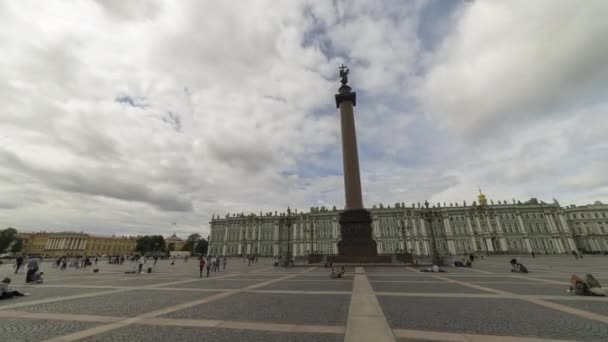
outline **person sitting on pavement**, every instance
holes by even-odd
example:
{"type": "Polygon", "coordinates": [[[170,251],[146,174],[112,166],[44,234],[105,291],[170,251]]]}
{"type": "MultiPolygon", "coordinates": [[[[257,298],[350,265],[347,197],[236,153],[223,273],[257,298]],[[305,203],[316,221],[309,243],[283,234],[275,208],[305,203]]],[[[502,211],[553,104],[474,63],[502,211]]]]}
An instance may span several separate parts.
{"type": "Polygon", "coordinates": [[[516,258],[514,258],[510,260],[510,263],[512,267],[512,272],[518,272],[517,266],[518,262],[516,258]]]}
{"type": "Polygon", "coordinates": [[[3,299],[9,299],[15,297],[27,296],[30,293],[23,293],[16,290],[12,290],[8,288],[9,283],[10,285],[11,279],[7,277],[3,279],[0,283],[0,300],[3,299]]]}
{"type": "Polygon", "coordinates": [[[433,265],[432,268],[428,268],[420,270],[421,272],[425,272],[442,273],[447,273],[448,271],[441,269],[440,269],[438,265],[433,265]]]}
{"type": "Polygon", "coordinates": [[[606,296],[606,292],[605,291],[601,286],[601,285],[597,279],[591,274],[587,274],[586,277],[586,282],[589,286],[589,291],[591,291],[594,295],[599,296],[606,296]]]}
{"type": "Polygon", "coordinates": [[[341,278],[344,276],[345,270],[343,265],[340,269],[340,270],[335,269],[332,264],[332,267],[330,275],[331,278],[341,278]]]}
{"type": "Polygon", "coordinates": [[[593,285],[593,287],[585,281],[574,274],[570,278],[571,285],[567,292],[573,293],[577,295],[590,296],[604,296],[606,295],[602,290],[600,285],[598,288],[599,282],[592,276],[587,278],[593,285]]]}

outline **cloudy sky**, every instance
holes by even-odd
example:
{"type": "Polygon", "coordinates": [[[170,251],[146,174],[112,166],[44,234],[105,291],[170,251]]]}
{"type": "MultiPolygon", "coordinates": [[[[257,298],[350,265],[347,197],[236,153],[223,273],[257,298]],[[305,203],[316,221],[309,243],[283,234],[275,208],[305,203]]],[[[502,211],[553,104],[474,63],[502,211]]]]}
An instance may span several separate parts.
{"type": "Polygon", "coordinates": [[[492,200],[538,198],[547,201],[557,198],[562,205],[608,201],[608,20],[608,0],[490,1],[147,1],[0,1],[0,226],[28,230],[75,230],[104,234],[207,233],[211,214],[284,210],[288,206],[306,211],[312,206],[344,206],[338,111],[333,97],[339,87],[337,66],[344,63],[351,67],[350,82],[358,94],[356,114],[365,205],[405,202],[472,202],[479,185],[492,200]]]}

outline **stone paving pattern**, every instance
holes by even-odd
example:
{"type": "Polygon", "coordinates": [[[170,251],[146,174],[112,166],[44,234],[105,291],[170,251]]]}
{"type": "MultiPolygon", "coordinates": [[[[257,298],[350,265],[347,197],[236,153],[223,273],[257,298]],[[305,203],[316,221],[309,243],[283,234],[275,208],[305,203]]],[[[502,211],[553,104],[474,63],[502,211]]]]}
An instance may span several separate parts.
{"type": "Polygon", "coordinates": [[[8,276],[14,279],[11,287],[32,294],[26,297],[0,301],[0,342],[46,341],[244,341],[344,341],[348,326],[355,273],[367,279],[388,324],[386,328],[396,336],[392,341],[460,341],[469,340],[488,341],[509,337],[531,341],[535,339],[557,340],[608,341],[608,298],[574,296],[566,292],[570,275],[592,273],[608,287],[608,257],[588,256],[581,260],[563,256],[519,257],[532,272],[528,274],[510,273],[509,256],[492,256],[476,263],[473,269],[448,269],[450,273],[422,273],[407,267],[348,267],[346,279],[330,279],[326,268],[293,267],[289,269],[273,267],[269,259],[250,266],[238,259],[229,260],[227,271],[214,273],[208,278],[198,278],[198,261],[180,262],[173,266],[161,260],[150,274],[125,274],[135,264],[112,265],[99,261],[100,273],[93,273],[92,268],[61,271],[51,267],[50,263],[42,263],[47,282],[41,285],[24,285],[25,273],[14,275],[11,265],[0,265],[0,278],[8,276]]]}

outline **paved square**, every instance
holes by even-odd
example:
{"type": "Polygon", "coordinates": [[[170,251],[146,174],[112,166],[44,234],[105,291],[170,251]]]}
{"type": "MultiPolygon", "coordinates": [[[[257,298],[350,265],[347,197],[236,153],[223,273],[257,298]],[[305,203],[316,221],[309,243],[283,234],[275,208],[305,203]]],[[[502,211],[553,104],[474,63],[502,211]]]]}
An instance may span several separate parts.
{"type": "Polygon", "coordinates": [[[174,318],[203,319],[214,319],[227,320],[307,324],[344,325],[347,319],[350,296],[344,295],[322,295],[259,293],[240,293],[228,298],[217,301],[214,305],[201,305],[168,314],[164,317],[174,318]]]}
{"type": "Polygon", "coordinates": [[[566,292],[570,274],[575,273],[581,276],[591,273],[608,286],[608,258],[590,256],[578,261],[566,256],[518,257],[531,270],[529,274],[510,273],[509,256],[492,256],[475,263],[474,268],[447,268],[448,273],[423,273],[408,267],[348,267],[345,279],[329,279],[329,269],[319,267],[273,268],[270,260],[260,259],[259,263],[249,266],[238,259],[230,260],[228,271],[212,273],[210,278],[199,278],[197,262],[179,262],[172,267],[165,261],[159,261],[150,274],[126,274],[135,264],[111,265],[99,262],[100,273],[93,273],[90,268],[60,271],[46,263],[42,265],[47,280],[41,285],[24,285],[24,274],[13,275],[10,265],[0,265],[0,277],[9,276],[13,279],[12,288],[31,293],[28,297],[0,301],[0,342],[40,341],[55,342],[82,341],[279,341],[354,341],[353,332],[373,342],[394,341],[488,341],[504,339],[511,341],[567,340],[608,341],[608,297],[577,297],[566,292]]]}
{"type": "Polygon", "coordinates": [[[281,342],[285,341],[300,342],[334,342],[342,341],[343,337],[341,335],[329,334],[311,334],[280,332],[271,332],[215,328],[217,329],[204,329],[188,327],[166,327],[137,325],[139,326],[131,326],[100,334],[80,341],[95,342],[128,342],[135,341],[158,342],[176,341],[183,342],[199,342],[203,341],[222,342],[234,342],[238,341],[257,342],[281,342]]]}
{"type": "Polygon", "coordinates": [[[169,306],[193,301],[213,294],[213,292],[189,291],[180,291],[170,292],[155,290],[132,290],[128,291],[86,298],[67,300],[55,303],[50,303],[28,306],[20,308],[20,310],[31,312],[66,313],[119,316],[134,316],[142,314],[169,306]]]}

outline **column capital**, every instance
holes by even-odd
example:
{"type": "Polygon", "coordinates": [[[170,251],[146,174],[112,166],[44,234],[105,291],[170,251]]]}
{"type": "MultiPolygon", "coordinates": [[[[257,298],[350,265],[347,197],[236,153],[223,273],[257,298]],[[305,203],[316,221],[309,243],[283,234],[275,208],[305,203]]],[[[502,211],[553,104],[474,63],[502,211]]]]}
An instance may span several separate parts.
{"type": "Polygon", "coordinates": [[[343,85],[343,86],[339,88],[339,93],[335,95],[336,107],[339,108],[342,101],[351,101],[353,106],[356,106],[356,92],[351,92],[351,87],[347,86],[348,85],[343,85]]]}

